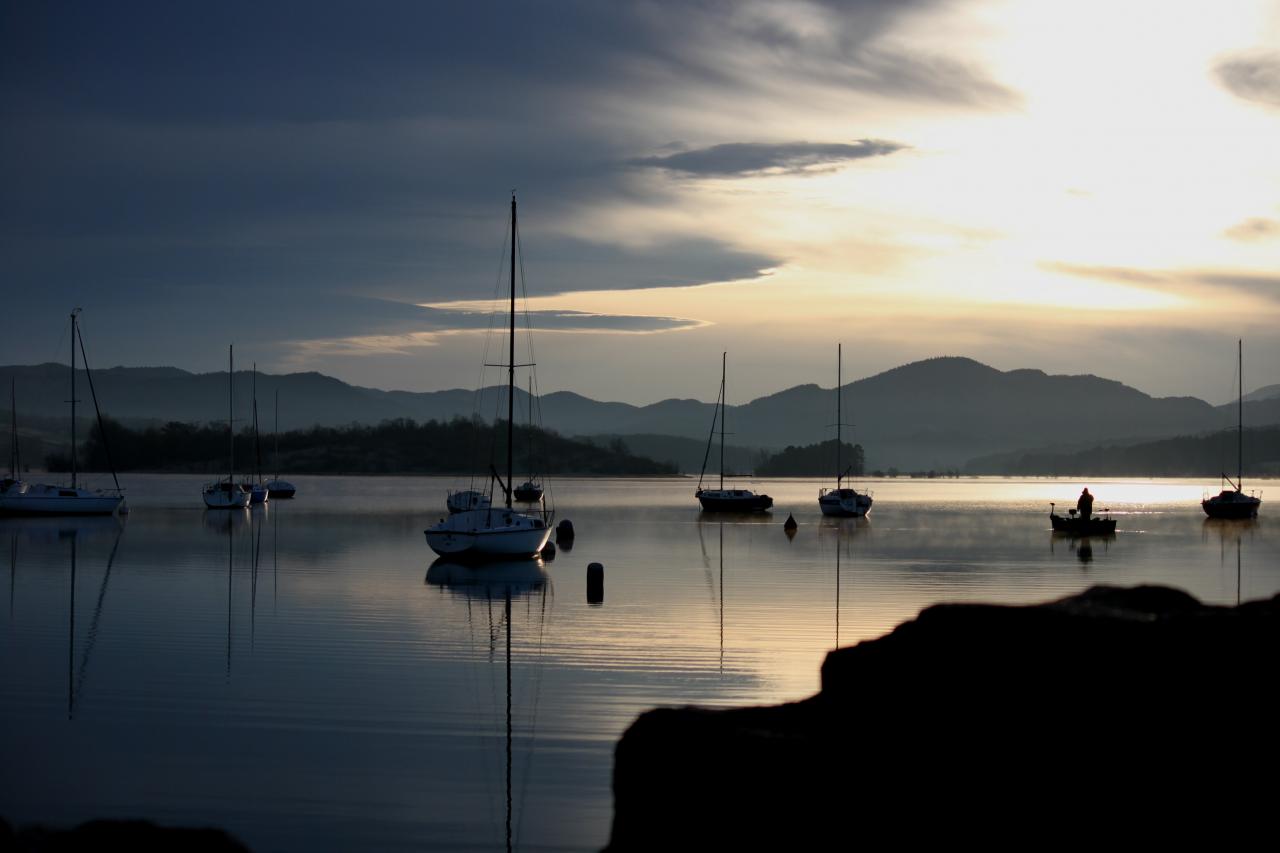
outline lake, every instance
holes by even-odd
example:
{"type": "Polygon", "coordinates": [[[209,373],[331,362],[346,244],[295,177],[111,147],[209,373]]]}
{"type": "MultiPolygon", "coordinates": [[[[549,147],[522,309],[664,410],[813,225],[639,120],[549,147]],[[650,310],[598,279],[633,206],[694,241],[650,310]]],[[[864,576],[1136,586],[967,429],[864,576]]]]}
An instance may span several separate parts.
{"type": "Polygon", "coordinates": [[[771,515],[720,518],[699,513],[691,480],[570,479],[551,484],[559,518],[572,519],[578,537],[553,560],[468,569],[435,562],[421,531],[441,515],[450,479],[422,477],[296,477],[298,498],[236,513],[204,510],[195,476],[124,477],[132,511],[123,525],[112,519],[0,520],[9,592],[0,612],[4,649],[0,681],[1,815],[12,823],[69,825],[97,817],[143,817],[166,824],[219,825],[258,851],[436,850],[596,850],[609,838],[613,745],[637,714],[656,705],[734,706],[795,700],[817,692],[822,658],[832,648],[881,635],[930,604],[943,601],[1040,602],[1102,584],[1167,583],[1214,604],[1271,596],[1280,590],[1280,525],[1268,519],[1280,484],[1263,482],[1262,518],[1253,523],[1208,521],[1198,505],[1208,481],[896,480],[869,482],[876,502],[869,520],[822,519],[812,480],[769,480],[751,486],[776,498],[771,515]],[[1081,541],[1050,534],[1049,501],[1072,507],[1083,484],[1119,519],[1115,537],[1081,541]],[[589,600],[586,566],[604,564],[603,600],[589,600]],[[800,524],[792,539],[782,529],[789,512],[800,524]]]}

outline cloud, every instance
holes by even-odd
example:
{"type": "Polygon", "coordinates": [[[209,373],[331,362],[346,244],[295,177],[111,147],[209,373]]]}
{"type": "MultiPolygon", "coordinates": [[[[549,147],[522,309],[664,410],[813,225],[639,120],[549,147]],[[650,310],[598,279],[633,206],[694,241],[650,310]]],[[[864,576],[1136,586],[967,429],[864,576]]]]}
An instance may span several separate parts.
{"type": "Polygon", "coordinates": [[[1074,276],[1141,285],[1155,285],[1171,281],[1170,275],[1166,272],[1122,267],[1077,264],[1055,261],[1039,262],[1039,267],[1048,271],[1061,273],[1074,276]]]}
{"type": "Polygon", "coordinates": [[[1229,238],[1242,241],[1255,241],[1280,238],[1280,221],[1259,217],[1254,217],[1245,220],[1227,229],[1224,233],[1229,238]]]}
{"type": "MultiPolygon", "coordinates": [[[[410,331],[287,341],[284,363],[304,365],[309,357],[407,355],[417,349],[437,346],[445,336],[493,330],[496,316],[490,311],[448,309],[432,306],[403,306],[414,319],[401,323],[416,326],[410,331]]],[[[518,316],[518,331],[573,333],[651,334],[692,329],[710,325],[706,321],[675,317],[594,313],[567,309],[549,309],[523,312],[518,316]]]]}
{"type": "Polygon", "coordinates": [[[1204,296],[1208,293],[1227,291],[1257,297],[1280,306],[1280,275],[1257,274],[1226,270],[1154,270],[1122,267],[1082,265],[1063,262],[1042,262],[1038,266],[1049,271],[1081,277],[1140,286],[1155,290],[1177,292],[1195,296],[1204,296]]]}
{"type": "Polygon", "coordinates": [[[630,164],[658,168],[690,174],[718,177],[748,175],[764,173],[799,173],[833,167],[856,160],[889,155],[906,147],[898,142],[864,139],[853,143],[726,143],[667,155],[633,159],[630,164]]]}
{"type": "Polygon", "coordinates": [[[1214,69],[1217,78],[1227,89],[1238,97],[1273,108],[1280,108],[1280,52],[1255,50],[1234,55],[1219,62],[1214,69]]]}

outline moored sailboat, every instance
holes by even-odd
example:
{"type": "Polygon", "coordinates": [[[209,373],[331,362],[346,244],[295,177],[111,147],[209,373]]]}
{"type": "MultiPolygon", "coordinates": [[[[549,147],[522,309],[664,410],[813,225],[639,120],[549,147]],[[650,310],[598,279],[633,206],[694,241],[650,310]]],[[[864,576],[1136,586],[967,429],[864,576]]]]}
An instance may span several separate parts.
{"type": "Polygon", "coordinates": [[[279,499],[292,499],[296,493],[296,487],[291,483],[281,478],[279,474],[279,444],[278,440],[279,426],[279,393],[277,388],[275,395],[274,410],[275,408],[273,433],[274,449],[274,458],[276,473],[275,477],[266,483],[269,497],[279,499]]]}
{"type": "Polygon", "coordinates": [[[1222,489],[1218,495],[1207,497],[1202,500],[1202,508],[1210,518],[1223,519],[1246,519],[1256,517],[1261,503],[1261,496],[1244,493],[1242,480],[1243,462],[1243,418],[1242,339],[1238,343],[1238,379],[1237,474],[1234,482],[1223,472],[1222,479],[1234,489],[1222,489]]]}
{"type": "Polygon", "coordinates": [[[842,467],[841,453],[842,449],[842,347],[838,343],[837,399],[836,436],[836,461],[837,483],[835,489],[821,489],[819,495],[819,507],[824,516],[865,518],[874,502],[870,493],[859,493],[855,489],[844,486],[842,481],[847,470],[842,467]]]}
{"type": "Polygon", "coordinates": [[[515,336],[516,257],[518,242],[517,202],[514,193],[511,200],[511,232],[509,330],[508,360],[507,367],[508,402],[505,482],[491,465],[491,484],[495,479],[504,493],[504,506],[494,507],[490,497],[472,490],[463,509],[453,511],[453,494],[448,503],[452,513],[424,531],[428,546],[439,555],[473,559],[532,558],[539,555],[549,539],[553,513],[544,509],[537,511],[521,511],[513,508],[513,467],[515,336]]]}
{"type": "MultiPolygon", "coordinates": [[[[28,482],[21,480],[18,468],[16,416],[16,393],[11,386],[11,402],[15,410],[13,420],[13,440],[10,476],[0,489],[0,514],[17,515],[112,515],[129,511],[113,469],[112,476],[116,486],[112,492],[81,487],[79,483],[76,429],[76,348],[78,343],[84,357],[83,341],[78,328],[79,307],[70,314],[71,328],[71,407],[70,486],[28,482]]],[[[106,437],[86,358],[85,367],[98,419],[99,430],[105,444],[106,437]]]]}
{"type": "Polygon", "coordinates": [[[768,494],[757,494],[748,489],[725,488],[724,442],[725,430],[725,390],[727,359],[727,352],[722,354],[722,378],[716,414],[714,418],[697,490],[695,494],[704,512],[761,512],[769,510],[773,504],[773,499],[768,494]],[[704,489],[702,485],[713,439],[715,435],[717,421],[720,427],[720,464],[719,487],[715,489],[704,489]]]}
{"type": "Polygon", "coordinates": [[[229,473],[226,479],[207,484],[202,488],[202,496],[207,509],[240,509],[248,506],[251,498],[251,492],[247,487],[235,481],[234,468],[234,437],[233,418],[234,368],[233,345],[229,349],[228,398],[229,402],[228,419],[228,431],[230,448],[229,463],[229,473]]]}

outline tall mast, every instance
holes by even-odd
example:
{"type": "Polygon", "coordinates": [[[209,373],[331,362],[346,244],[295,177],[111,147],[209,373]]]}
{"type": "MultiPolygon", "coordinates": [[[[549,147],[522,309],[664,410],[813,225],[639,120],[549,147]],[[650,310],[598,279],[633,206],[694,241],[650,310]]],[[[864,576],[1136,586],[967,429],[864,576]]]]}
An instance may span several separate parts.
{"type": "Polygon", "coordinates": [[[1239,385],[1238,392],[1238,456],[1237,487],[1239,491],[1243,492],[1242,473],[1243,441],[1243,421],[1242,417],[1243,401],[1242,358],[1242,339],[1238,339],[1238,379],[1239,385]]]}
{"type": "Polygon", "coordinates": [[[76,327],[78,308],[71,313],[71,393],[71,463],[72,471],[71,486],[74,490],[77,486],[76,420],[75,378],[76,360],[75,355],[76,327]]]}
{"type": "Polygon", "coordinates": [[[11,376],[11,415],[12,419],[11,434],[11,452],[10,457],[11,479],[17,480],[20,466],[19,461],[19,452],[16,411],[16,379],[11,376]]]}
{"type": "Polygon", "coordinates": [[[720,397],[721,403],[721,414],[720,421],[721,431],[720,454],[720,488],[722,492],[724,488],[724,448],[725,426],[725,385],[727,356],[727,352],[722,352],[722,384],[720,397]]]}
{"type": "Polygon", "coordinates": [[[837,401],[837,444],[836,451],[837,473],[837,491],[840,490],[843,471],[841,465],[841,448],[842,434],[841,430],[842,420],[842,388],[841,384],[842,378],[842,344],[838,343],[837,401]]]}
{"type": "Polygon", "coordinates": [[[274,408],[275,412],[274,416],[273,439],[274,445],[273,456],[274,454],[275,479],[279,479],[278,442],[278,387],[274,394],[274,408]]]}
{"type": "Polygon", "coordinates": [[[252,421],[254,441],[255,463],[254,476],[260,484],[262,480],[262,466],[258,414],[256,395],[256,362],[254,362],[252,377],[252,421]]]}
{"type": "Polygon", "coordinates": [[[229,457],[230,467],[228,480],[229,484],[234,482],[234,440],[233,417],[233,378],[234,374],[233,359],[233,345],[229,345],[229,380],[228,384],[229,396],[228,430],[229,436],[230,452],[229,457]]]}
{"type": "Polygon", "coordinates": [[[516,274],[517,212],[516,197],[513,192],[511,203],[511,247],[510,270],[511,285],[510,304],[510,335],[509,340],[508,381],[509,391],[507,449],[507,484],[505,504],[509,510],[512,506],[513,472],[514,395],[515,321],[516,274]]]}

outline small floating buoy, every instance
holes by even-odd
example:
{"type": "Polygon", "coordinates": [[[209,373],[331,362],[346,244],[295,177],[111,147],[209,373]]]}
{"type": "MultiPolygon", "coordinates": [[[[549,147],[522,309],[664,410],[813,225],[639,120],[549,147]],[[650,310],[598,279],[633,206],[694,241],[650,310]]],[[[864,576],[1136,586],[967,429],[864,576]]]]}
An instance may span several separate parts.
{"type": "Polygon", "coordinates": [[[566,551],[571,551],[575,534],[573,525],[571,521],[567,519],[563,519],[557,524],[556,531],[556,542],[566,551]]]}
{"type": "Polygon", "coordinates": [[[604,566],[598,562],[591,562],[587,568],[587,602],[591,605],[599,605],[603,603],[604,597],[604,566]]]}
{"type": "Polygon", "coordinates": [[[554,560],[556,553],[556,547],[554,543],[548,541],[543,547],[540,553],[543,559],[548,560],[554,560]]]}
{"type": "Polygon", "coordinates": [[[798,529],[798,525],[792,514],[789,514],[787,519],[784,524],[784,530],[790,531],[794,531],[798,529]]]}

